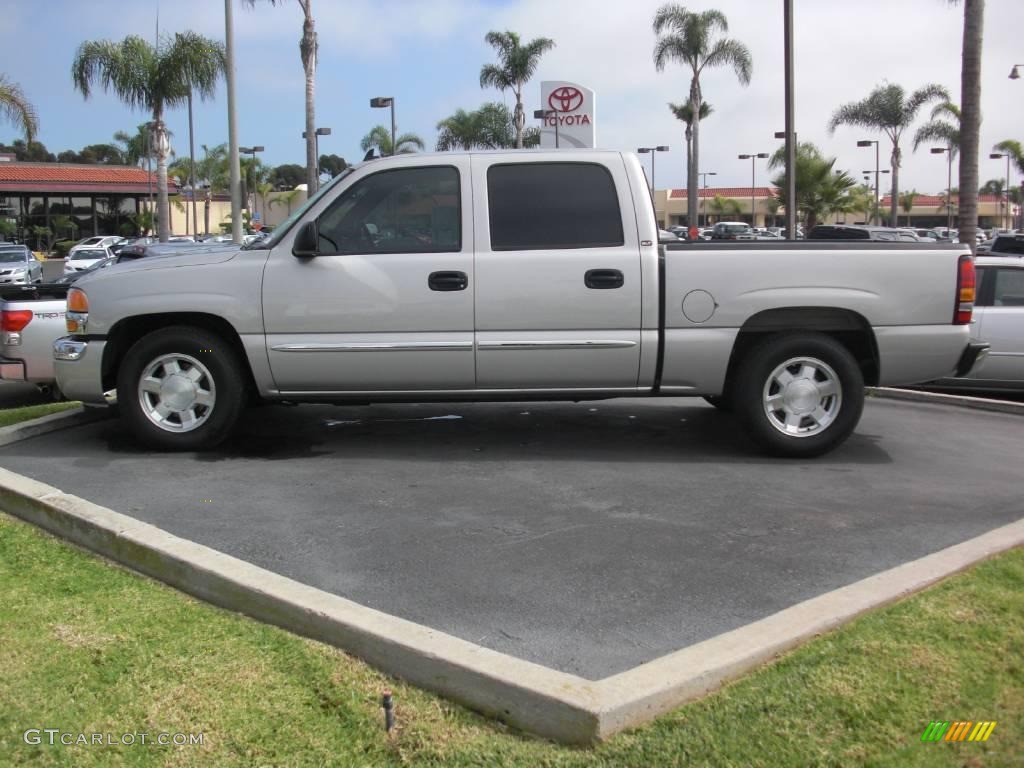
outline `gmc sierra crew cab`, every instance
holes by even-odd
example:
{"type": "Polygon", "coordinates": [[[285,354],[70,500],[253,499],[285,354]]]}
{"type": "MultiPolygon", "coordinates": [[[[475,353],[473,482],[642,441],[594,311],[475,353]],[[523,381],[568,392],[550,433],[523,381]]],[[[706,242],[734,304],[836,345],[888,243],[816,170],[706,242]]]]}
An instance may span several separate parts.
{"type": "Polygon", "coordinates": [[[83,279],[68,292],[67,335],[53,343],[57,380],[65,395],[98,406],[116,403],[127,426],[147,444],[169,449],[199,449],[226,439],[248,400],[357,403],[442,400],[582,400],[629,396],[701,396],[734,414],[758,444],[776,455],[813,457],[841,443],[859,423],[866,385],[902,384],[967,373],[987,346],[969,339],[975,269],[967,246],[937,244],[744,242],[659,244],[656,218],[643,169],[634,154],[595,150],[406,154],[356,165],[319,190],[265,241],[217,252],[191,252],[128,264],[83,279]]]}

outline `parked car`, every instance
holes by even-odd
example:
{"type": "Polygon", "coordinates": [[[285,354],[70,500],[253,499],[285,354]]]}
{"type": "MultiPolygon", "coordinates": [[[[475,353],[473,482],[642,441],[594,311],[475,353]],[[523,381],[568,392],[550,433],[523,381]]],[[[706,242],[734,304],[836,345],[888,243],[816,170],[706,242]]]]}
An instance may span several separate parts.
{"type": "Polygon", "coordinates": [[[861,225],[831,225],[819,224],[812,229],[806,239],[811,240],[834,240],[853,241],[858,240],[884,242],[920,242],[919,238],[913,232],[892,228],[861,225]]]}
{"type": "Polygon", "coordinates": [[[84,249],[88,249],[107,248],[124,240],[124,238],[119,236],[93,236],[82,240],[72,247],[65,258],[70,260],[77,251],[84,249]]]}
{"type": "Polygon", "coordinates": [[[908,232],[913,234],[917,237],[919,241],[926,242],[937,242],[943,239],[935,230],[927,229],[911,228],[900,228],[900,232],[908,232]]]}
{"type": "Polygon", "coordinates": [[[742,239],[753,240],[754,236],[753,231],[751,226],[742,222],[718,222],[712,228],[712,240],[737,240],[742,239]]]}
{"type": "Polygon", "coordinates": [[[933,245],[898,249],[889,244],[715,242],[658,244],[658,229],[640,160],[631,153],[580,149],[568,164],[562,154],[505,152],[398,155],[352,165],[309,199],[266,241],[143,259],[81,278],[68,292],[67,335],[53,343],[57,381],[67,396],[101,408],[116,401],[125,425],[147,444],[168,450],[212,446],[229,436],[250,395],[270,401],[356,402],[445,400],[598,399],[623,396],[701,395],[735,411],[739,422],[762,448],[777,455],[813,457],[845,441],[860,419],[865,385],[919,382],[970,370],[986,346],[968,338],[975,269],[968,248],[933,245]],[[857,251],[857,259],[842,259],[844,249],[857,251]]]}
{"type": "Polygon", "coordinates": [[[978,286],[971,332],[972,339],[983,340],[990,345],[989,355],[964,377],[942,379],[933,383],[944,388],[990,391],[1004,390],[1024,392],[1024,258],[1018,255],[990,256],[976,257],[978,286]]]}
{"type": "Polygon", "coordinates": [[[97,247],[84,248],[73,250],[65,260],[63,271],[66,274],[87,269],[96,263],[112,256],[109,246],[95,246],[97,247]]]}
{"type": "Polygon", "coordinates": [[[987,251],[993,255],[1016,255],[1020,256],[1024,255],[1024,234],[1002,234],[994,238],[988,248],[987,251]]]}
{"type": "Polygon", "coordinates": [[[42,282],[42,265],[27,246],[3,243],[0,247],[0,284],[25,284],[42,282]]]}

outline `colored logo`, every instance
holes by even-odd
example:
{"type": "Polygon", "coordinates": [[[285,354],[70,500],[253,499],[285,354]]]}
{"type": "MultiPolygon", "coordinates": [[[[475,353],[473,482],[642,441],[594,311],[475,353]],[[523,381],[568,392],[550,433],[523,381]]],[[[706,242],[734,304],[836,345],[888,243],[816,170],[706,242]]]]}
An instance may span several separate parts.
{"type": "Polygon", "coordinates": [[[952,722],[932,721],[921,736],[921,741],[926,742],[951,741],[987,741],[996,725],[996,721],[956,721],[952,722]]]}
{"type": "Polygon", "coordinates": [[[582,104],[584,98],[582,92],[576,88],[568,86],[563,86],[552,91],[548,100],[549,106],[556,111],[565,112],[570,112],[579,108],[582,104]]]}

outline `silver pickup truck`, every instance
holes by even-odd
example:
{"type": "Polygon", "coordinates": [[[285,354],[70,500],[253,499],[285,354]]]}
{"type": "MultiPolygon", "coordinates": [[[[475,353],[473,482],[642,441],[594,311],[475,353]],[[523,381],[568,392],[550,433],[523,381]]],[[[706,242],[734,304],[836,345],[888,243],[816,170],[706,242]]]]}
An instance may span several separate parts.
{"type": "Polygon", "coordinates": [[[248,400],[351,403],[442,400],[575,400],[644,396],[701,396],[734,413],[757,443],[776,455],[813,456],[829,450],[849,436],[861,416],[865,385],[902,384],[968,372],[986,346],[968,338],[974,290],[974,264],[966,246],[853,243],[681,243],[662,247],[645,175],[634,154],[584,150],[405,155],[365,162],[333,180],[281,225],[269,240],[242,248],[142,260],[83,279],[68,292],[67,335],[54,343],[57,379],[66,396],[97,405],[117,403],[126,424],[147,444],[170,449],[198,449],[226,439],[248,400]]]}

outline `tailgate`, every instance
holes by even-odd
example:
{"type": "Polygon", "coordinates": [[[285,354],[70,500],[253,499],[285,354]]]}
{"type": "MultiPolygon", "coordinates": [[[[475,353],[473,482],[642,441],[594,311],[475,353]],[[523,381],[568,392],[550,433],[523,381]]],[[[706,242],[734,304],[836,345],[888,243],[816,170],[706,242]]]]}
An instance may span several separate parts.
{"type": "MultiPolygon", "coordinates": [[[[66,334],[65,318],[66,300],[50,298],[35,300],[0,300],[0,317],[2,321],[2,332],[0,336],[0,357],[4,358],[0,366],[0,378],[21,380],[39,383],[51,382],[55,379],[52,345],[56,339],[66,334]]],[[[66,294],[66,287],[61,287],[66,294]]]]}

